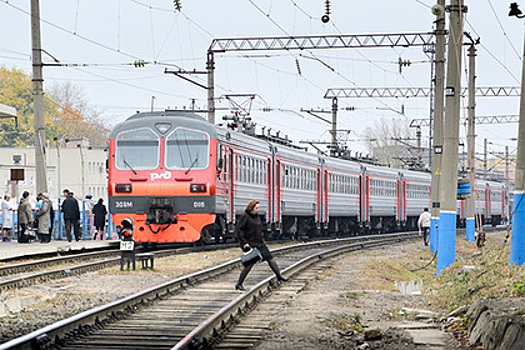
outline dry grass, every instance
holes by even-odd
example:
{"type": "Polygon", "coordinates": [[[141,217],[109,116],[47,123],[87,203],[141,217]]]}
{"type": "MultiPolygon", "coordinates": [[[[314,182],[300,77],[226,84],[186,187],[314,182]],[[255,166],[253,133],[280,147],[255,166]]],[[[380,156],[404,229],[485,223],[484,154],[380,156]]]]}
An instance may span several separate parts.
{"type": "Polygon", "coordinates": [[[424,280],[424,297],[427,304],[437,309],[446,310],[452,310],[462,305],[470,303],[473,299],[483,297],[495,297],[499,298],[521,296],[525,295],[525,266],[517,267],[511,267],[509,263],[510,249],[510,243],[504,241],[506,232],[488,233],[484,257],[474,244],[458,237],[456,241],[456,262],[436,276],[436,261],[432,262],[425,270],[411,271],[424,266],[433,258],[434,254],[429,252],[424,246],[417,245],[402,254],[397,254],[394,258],[376,257],[363,266],[360,283],[364,288],[396,291],[395,282],[424,280]]]}
{"type": "Polygon", "coordinates": [[[504,232],[495,234],[489,234],[487,238],[487,244],[484,258],[474,245],[463,240],[457,242],[456,262],[437,276],[428,279],[427,299],[430,304],[441,308],[450,310],[462,305],[470,303],[474,298],[487,297],[501,298],[521,296],[525,294],[525,266],[518,267],[510,265],[510,242],[504,242],[504,232]]]}

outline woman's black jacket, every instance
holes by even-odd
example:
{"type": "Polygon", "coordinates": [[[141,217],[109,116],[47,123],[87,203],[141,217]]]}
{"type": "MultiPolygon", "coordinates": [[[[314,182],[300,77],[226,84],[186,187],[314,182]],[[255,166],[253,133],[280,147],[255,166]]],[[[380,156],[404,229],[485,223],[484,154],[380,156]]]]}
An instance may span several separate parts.
{"type": "Polygon", "coordinates": [[[241,248],[243,248],[245,244],[249,244],[252,247],[260,247],[266,244],[264,240],[264,237],[262,229],[262,223],[260,219],[259,215],[254,215],[247,211],[240,217],[236,227],[236,234],[239,240],[241,248]]]}

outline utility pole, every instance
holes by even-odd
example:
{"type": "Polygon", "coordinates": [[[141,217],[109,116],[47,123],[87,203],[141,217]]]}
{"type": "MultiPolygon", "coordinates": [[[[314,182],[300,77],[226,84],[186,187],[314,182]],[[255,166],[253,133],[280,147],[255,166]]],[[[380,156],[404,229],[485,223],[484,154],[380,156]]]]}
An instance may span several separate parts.
{"type": "Polygon", "coordinates": [[[505,180],[506,184],[505,199],[505,209],[506,213],[507,221],[510,220],[511,210],[509,198],[510,187],[509,170],[509,162],[510,164],[509,155],[509,147],[505,145],[505,180]]]}
{"type": "Polygon", "coordinates": [[[337,145],[337,118],[338,100],[335,96],[332,100],[332,130],[331,134],[332,138],[331,137],[332,145],[332,155],[336,155],[337,145]]]}
{"type": "MultiPolygon", "coordinates": [[[[515,180],[514,203],[512,223],[513,223],[512,230],[510,264],[520,266],[525,263],[525,60],[522,59],[522,73],[519,121],[517,148],[516,164],[515,171],[515,180]]],[[[520,18],[524,17],[519,9],[517,9],[517,3],[512,3],[510,15],[515,15],[520,18]]],[[[525,53],[525,43],[524,45],[524,55],[525,53]]]]}
{"type": "MultiPolygon", "coordinates": [[[[512,221],[512,232],[510,262],[511,265],[523,265],[525,262],[525,175],[525,61],[522,60],[522,75],[520,105],[520,113],[518,135],[518,141],[515,172],[515,180],[514,207],[512,221]]],[[[515,16],[521,19],[525,17],[519,9],[517,3],[511,3],[510,8],[509,16],[515,16]]],[[[524,45],[524,55],[525,53],[525,43],[524,45]]]]}
{"type": "Polygon", "coordinates": [[[468,84],[469,91],[468,124],[467,147],[468,145],[468,166],[470,170],[470,176],[471,192],[467,199],[466,228],[466,239],[471,242],[475,242],[475,214],[476,210],[475,189],[476,182],[475,169],[475,81],[476,77],[475,72],[475,61],[476,53],[475,42],[471,39],[472,42],[468,52],[469,62],[469,68],[468,72],[469,86],[468,84]]]}
{"type": "Polygon", "coordinates": [[[45,152],[45,135],[43,87],[43,72],[40,27],[40,19],[39,0],[31,0],[31,22],[32,42],[33,88],[34,102],[35,154],[36,186],[36,192],[41,193],[48,192],[46,175],[45,152]]]}
{"type": "Polygon", "coordinates": [[[440,190],[441,168],[441,162],[443,146],[443,123],[444,107],[445,49],[445,0],[437,0],[437,6],[441,6],[441,10],[437,16],[435,35],[436,39],[435,68],[435,90],[433,134],[434,136],[433,142],[434,154],[432,161],[431,196],[431,201],[432,205],[431,210],[430,249],[432,252],[436,253],[438,249],[438,233],[437,228],[439,223],[440,211],[440,190]]]}
{"type": "Polygon", "coordinates": [[[419,126],[417,129],[416,127],[416,145],[417,149],[416,154],[416,160],[417,164],[421,167],[423,167],[422,162],[422,145],[421,140],[422,136],[421,129],[419,126]]]}
{"type": "Polygon", "coordinates": [[[215,66],[214,57],[214,53],[208,50],[207,57],[207,61],[208,83],[208,88],[207,86],[208,94],[208,121],[213,124],[215,124],[215,107],[214,84],[214,72],[215,66]]]}
{"type": "Polygon", "coordinates": [[[486,181],[487,177],[487,161],[488,147],[488,141],[486,137],[484,140],[484,153],[483,170],[483,177],[486,181]]]}
{"type": "Polygon", "coordinates": [[[450,9],[450,17],[448,46],[447,73],[444,128],[443,137],[443,153],[441,165],[442,173],[440,188],[440,200],[441,204],[439,224],[437,270],[438,274],[453,263],[455,258],[457,195],[457,178],[459,131],[461,87],[462,44],[463,34],[463,11],[467,11],[463,4],[463,0],[451,0],[450,9]]]}

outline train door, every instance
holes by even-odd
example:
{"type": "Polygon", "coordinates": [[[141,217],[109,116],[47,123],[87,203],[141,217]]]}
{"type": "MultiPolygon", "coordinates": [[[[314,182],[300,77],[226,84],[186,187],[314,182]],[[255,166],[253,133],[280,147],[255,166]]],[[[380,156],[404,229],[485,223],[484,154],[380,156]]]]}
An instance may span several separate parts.
{"type": "Polygon", "coordinates": [[[315,219],[316,223],[320,223],[322,220],[323,205],[322,196],[323,191],[322,188],[321,174],[321,170],[322,169],[318,168],[316,174],[316,204],[317,208],[316,213],[316,217],[315,219]]]}
{"type": "Polygon", "coordinates": [[[324,222],[326,227],[327,227],[329,219],[328,205],[329,197],[329,193],[328,189],[329,183],[329,175],[327,170],[324,170],[323,173],[323,222],[324,222]]]}
{"type": "Polygon", "coordinates": [[[370,176],[367,174],[365,174],[365,180],[366,178],[365,185],[365,197],[366,201],[365,210],[365,217],[367,222],[370,222],[370,176]]]}
{"type": "Polygon", "coordinates": [[[405,181],[402,174],[400,173],[399,172],[399,177],[396,182],[396,220],[400,223],[404,221],[405,219],[406,206],[405,185],[405,181]]]}
{"type": "Polygon", "coordinates": [[[282,218],[281,207],[282,198],[281,193],[281,162],[280,160],[276,160],[275,175],[274,183],[275,189],[275,199],[276,207],[275,220],[278,228],[280,223],[282,223],[281,216],[282,218]]]}
{"type": "Polygon", "coordinates": [[[400,219],[401,223],[406,221],[406,216],[407,196],[407,182],[404,178],[400,178],[400,191],[399,195],[400,197],[400,219]]]}
{"type": "Polygon", "coordinates": [[[491,219],[491,189],[487,187],[485,190],[485,209],[486,207],[485,214],[485,220],[488,221],[491,219]]]}
{"type": "Polygon", "coordinates": [[[364,172],[359,176],[359,187],[360,191],[359,195],[360,201],[360,220],[363,225],[366,225],[369,220],[369,209],[370,195],[369,191],[370,181],[369,175],[364,172]]]}
{"type": "Polygon", "coordinates": [[[459,201],[460,205],[460,219],[466,219],[467,200],[465,199],[459,201]]]}
{"type": "Polygon", "coordinates": [[[365,204],[364,195],[364,184],[363,186],[364,180],[364,175],[360,173],[359,178],[359,194],[358,192],[359,200],[359,222],[363,225],[365,220],[364,217],[364,208],[365,204]]]}
{"type": "Polygon", "coordinates": [[[267,160],[267,165],[266,188],[267,194],[266,192],[268,206],[267,209],[267,223],[271,225],[273,214],[273,205],[272,201],[273,201],[272,197],[273,189],[273,183],[272,158],[268,157],[267,160]]]}
{"type": "Polygon", "coordinates": [[[235,175],[236,171],[235,162],[235,154],[232,149],[227,149],[226,154],[226,163],[227,177],[225,180],[227,184],[227,189],[226,187],[227,195],[227,219],[229,223],[235,224],[235,208],[234,204],[235,192],[235,186],[236,180],[235,175]]]}

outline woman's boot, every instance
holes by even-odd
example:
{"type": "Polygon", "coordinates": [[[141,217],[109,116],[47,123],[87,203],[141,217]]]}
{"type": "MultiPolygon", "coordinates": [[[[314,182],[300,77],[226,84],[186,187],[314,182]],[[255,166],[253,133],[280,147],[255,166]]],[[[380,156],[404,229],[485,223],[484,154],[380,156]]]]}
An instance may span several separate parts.
{"type": "Polygon", "coordinates": [[[252,265],[246,266],[244,268],[241,272],[239,279],[236,285],[235,284],[235,289],[238,290],[245,291],[245,289],[242,285],[246,277],[251,270],[253,266],[253,263],[252,265]]]}
{"type": "Polygon", "coordinates": [[[270,267],[277,277],[278,281],[288,281],[289,278],[282,276],[280,272],[279,268],[275,260],[273,258],[268,261],[270,267]]]}

